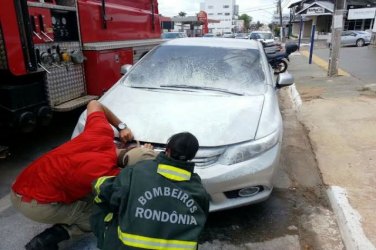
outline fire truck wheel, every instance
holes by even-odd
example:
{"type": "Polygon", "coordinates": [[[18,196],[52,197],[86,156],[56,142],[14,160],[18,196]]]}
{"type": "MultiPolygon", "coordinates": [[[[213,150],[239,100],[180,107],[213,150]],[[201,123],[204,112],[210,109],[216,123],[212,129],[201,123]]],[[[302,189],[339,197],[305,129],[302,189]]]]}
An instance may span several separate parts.
{"type": "Polygon", "coordinates": [[[47,106],[43,106],[41,107],[40,107],[37,114],[38,124],[42,126],[48,126],[50,123],[52,119],[53,115],[51,108],[47,106]]]}
{"type": "Polygon", "coordinates": [[[26,111],[19,116],[18,123],[19,130],[25,133],[28,133],[34,130],[36,126],[36,116],[33,112],[27,111],[26,111]]]}

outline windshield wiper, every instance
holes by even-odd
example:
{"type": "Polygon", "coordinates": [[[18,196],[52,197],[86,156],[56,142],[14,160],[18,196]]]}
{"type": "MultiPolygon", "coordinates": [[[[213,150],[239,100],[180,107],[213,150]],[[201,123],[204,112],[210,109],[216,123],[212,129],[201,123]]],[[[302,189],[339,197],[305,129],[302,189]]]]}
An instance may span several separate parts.
{"type": "Polygon", "coordinates": [[[160,87],[156,87],[146,86],[138,86],[130,85],[128,86],[132,88],[145,89],[162,89],[160,87]]]}
{"type": "Polygon", "coordinates": [[[243,95],[243,94],[235,92],[232,92],[225,89],[209,87],[200,86],[184,85],[162,85],[159,87],[165,87],[178,88],[191,89],[204,90],[215,91],[230,94],[241,96],[243,95]]]}

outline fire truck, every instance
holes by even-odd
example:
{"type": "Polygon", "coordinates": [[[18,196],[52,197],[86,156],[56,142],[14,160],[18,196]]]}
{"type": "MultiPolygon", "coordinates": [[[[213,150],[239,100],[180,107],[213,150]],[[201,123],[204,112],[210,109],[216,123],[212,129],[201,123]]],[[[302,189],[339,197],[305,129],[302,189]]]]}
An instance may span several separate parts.
{"type": "Polygon", "coordinates": [[[157,0],[0,0],[0,128],[16,129],[18,131],[29,132],[39,125],[48,125],[52,117],[53,112],[62,112],[69,111],[86,104],[91,100],[99,97],[113,85],[121,76],[121,66],[134,63],[155,46],[162,42],[157,0]]]}

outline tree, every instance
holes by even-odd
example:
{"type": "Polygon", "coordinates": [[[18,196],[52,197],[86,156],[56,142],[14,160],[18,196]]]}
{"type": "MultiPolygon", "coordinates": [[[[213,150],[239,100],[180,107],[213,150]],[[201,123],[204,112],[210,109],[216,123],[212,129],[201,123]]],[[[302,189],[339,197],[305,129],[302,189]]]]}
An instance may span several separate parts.
{"type": "Polygon", "coordinates": [[[265,25],[259,21],[257,21],[256,25],[257,29],[259,29],[265,25]]]}
{"type": "Polygon", "coordinates": [[[184,17],[186,16],[186,13],[182,11],[178,13],[179,16],[184,17]]]}
{"type": "Polygon", "coordinates": [[[252,17],[246,14],[242,14],[239,18],[239,20],[244,20],[244,28],[245,32],[248,32],[250,25],[251,20],[252,22],[252,17]]]}

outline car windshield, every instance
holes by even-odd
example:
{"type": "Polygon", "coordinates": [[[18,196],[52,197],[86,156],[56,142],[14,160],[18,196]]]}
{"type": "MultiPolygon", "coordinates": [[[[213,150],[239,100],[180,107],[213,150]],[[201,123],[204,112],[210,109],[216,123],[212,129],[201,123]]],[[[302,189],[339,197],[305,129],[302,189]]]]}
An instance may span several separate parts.
{"type": "Polygon", "coordinates": [[[215,47],[166,45],[159,47],[151,52],[136,65],[123,80],[127,86],[142,88],[169,88],[183,90],[183,89],[200,90],[210,90],[229,93],[247,95],[256,95],[264,93],[266,84],[265,75],[261,60],[261,55],[257,49],[236,49],[215,47]]]}
{"type": "Polygon", "coordinates": [[[273,39],[273,35],[270,33],[255,33],[258,37],[258,39],[273,39]]]}

